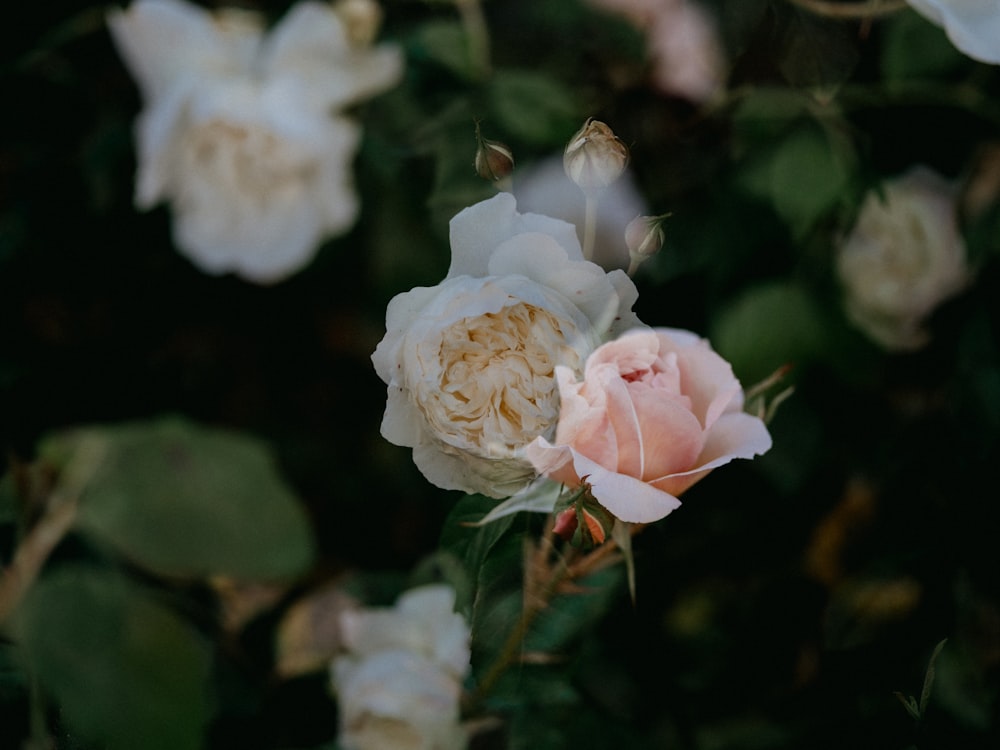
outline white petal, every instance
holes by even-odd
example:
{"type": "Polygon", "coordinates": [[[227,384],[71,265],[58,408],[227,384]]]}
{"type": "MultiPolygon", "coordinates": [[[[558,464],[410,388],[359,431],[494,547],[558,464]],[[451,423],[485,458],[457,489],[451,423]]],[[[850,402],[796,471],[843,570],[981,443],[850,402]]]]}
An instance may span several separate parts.
{"type": "Polygon", "coordinates": [[[450,222],[451,263],[446,279],[462,275],[483,276],[488,275],[488,266],[491,255],[499,245],[518,234],[526,232],[539,232],[550,235],[565,249],[569,258],[573,260],[582,260],[582,251],[573,226],[559,220],[536,214],[517,214],[515,199],[508,193],[502,192],[493,197],[462,210],[450,222]]]}

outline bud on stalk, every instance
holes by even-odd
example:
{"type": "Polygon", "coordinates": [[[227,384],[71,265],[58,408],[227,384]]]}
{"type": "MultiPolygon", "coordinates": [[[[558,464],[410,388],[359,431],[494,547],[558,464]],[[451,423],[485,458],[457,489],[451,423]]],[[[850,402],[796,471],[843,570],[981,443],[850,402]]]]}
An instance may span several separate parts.
{"type": "Polygon", "coordinates": [[[564,151],[564,167],[567,175],[582,189],[586,191],[607,187],[618,179],[628,164],[629,150],[605,123],[590,118],[570,140],[564,151]]]}
{"type": "Polygon", "coordinates": [[[514,158],[511,150],[503,143],[482,138],[478,123],[476,127],[477,150],[474,162],[474,166],[477,173],[481,178],[494,182],[498,182],[507,178],[512,174],[514,166],[514,158]]]}

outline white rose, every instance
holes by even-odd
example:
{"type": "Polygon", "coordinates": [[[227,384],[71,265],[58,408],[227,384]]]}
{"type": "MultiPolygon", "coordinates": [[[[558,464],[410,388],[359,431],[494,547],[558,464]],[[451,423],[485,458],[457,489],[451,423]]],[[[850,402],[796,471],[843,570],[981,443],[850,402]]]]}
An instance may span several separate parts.
{"type": "Polygon", "coordinates": [[[388,402],[382,425],[382,435],[395,444],[413,448],[414,462],[429,481],[440,487],[506,498],[525,486],[536,474],[523,455],[523,448],[539,435],[551,436],[556,424],[559,398],[554,375],[556,364],[579,372],[587,356],[604,338],[639,324],[630,309],[637,296],[635,286],[620,269],[609,273],[584,259],[574,226],[543,215],[517,213],[513,196],[502,193],[460,212],[451,222],[452,262],[445,280],[435,287],[415,289],[396,296],[387,307],[387,332],[372,357],[377,373],[388,386],[388,402]]]}
{"type": "Polygon", "coordinates": [[[393,608],[373,608],[344,611],[340,617],[342,641],[352,654],[364,656],[387,650],[402,649],[422,656],[459,678],[467,671],[470,657],[469,629],[463,617],[455,611],[455,592],[446,585],[428,585],[412,589],[402,594],[393,608]]]}
{"type": "Polygon", "coordinates": [[[910,6],[936,24],[943,27],[949,39],[959,50],[977,61],[1000,65],[1000,9],[995,0],[907,0],[910,6]]]}
{"type": "Polygon", "coordinates": [[[112,11],[107,21],[114,41],[140,87],[145,104],[136,126],[138,168],[135,204],[145,210],[167,200],[172,205],[176,246],[201,270],[214,274],[232,272],[259,283],[276,282],[307,265],[324,239],[347,230],[355,221],[358,209],[351,164],[361,136],[358,125],[335,112],[393,85],[401,74],[401,56],[395,47],[370,48],[354,41],[332,4],[298,2],[268,34],[257,14],[230,9],[214,13],[180,0],[136,0],[126,11],[112,11]]]}
{"type": "Polygon", "coordinates": [[[913,350],[924,346],[929,338],[922,326],[924,320],[941,302],[966,287],[970,276],[966,261],[965,247],[955,218],[955,187],[939,175],[924,167],[915,167],[901,177],[886,183],[881,192],[872,191],[865,200],[855,225],[838,252],[837,270],[844,289],[846,310],[853,322],[884,347],[891,350],[913,350]]]}
{"type": "Polygon", "coordinates": [[[470,630],[462,616],[454,612],[455,591],[446,585],[428,585],[406,591],[393,607],[364,609],[342,612],[340,621],[345,653],[333,661],[331,674],[340,712],[340,743],[347,750],[459,750],[465,746],[468,737],[459,722],[459,705],[463,681],[470,668],[470,630]]]}
{"type": "Polygon", "coordinates": [[[428,659],[404,650],[390,650],[376,653],[363,659],[338,658],[333,665],[333,680],[338,699],[340,718],[339,743],[346,750],[459,750],[466,746],[467,736],[459,722],[460,683],[428,659]]]}

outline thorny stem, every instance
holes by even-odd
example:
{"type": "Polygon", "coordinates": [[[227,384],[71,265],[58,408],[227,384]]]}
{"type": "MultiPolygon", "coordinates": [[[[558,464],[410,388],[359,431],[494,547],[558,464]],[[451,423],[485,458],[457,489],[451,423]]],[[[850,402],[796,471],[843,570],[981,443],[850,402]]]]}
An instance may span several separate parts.
{"type": "Polygon", "coordinates": [[[469,53],[472,63],[479,78],[486,78],[491,70],[491,57],[489,32],[482,9],[481,0],[454,0],[455,6],[458,12],[468,41],[469,53]]]}
{"type": "Polygon", "coordinates": [[[823,17],[847,20],[861,20],[884,16],[897,12],[907,7],[907,0],[857,0],[853,2],[837,2],[833,0],[787,0],[790,3],[823,17]]]}
{"type": "MultiPolygon", "coordinates": [[[[617,544],[610,537],[605,543],[581,557],[574,547],[558,557],[555,567],[549,568],[549,557],[555,549],[554,516],[550,516],[546,530],[538,547],[526,563],[524,604],[521,616],[504,643],[499,654],[490,666],[478,687],[471,703],[476,706],[489,694],[505,671],[521,657],[524,641],[539,614],[547,608],[553,596],[562,585],[587,575],[616,562],[617,544]],[[538,586],[539,581],[533,580],[540,570],[545,572],[544,586],[538,586]]],[[[634,537],[646,524],[632,524],[629,531],[634,537]]]]}

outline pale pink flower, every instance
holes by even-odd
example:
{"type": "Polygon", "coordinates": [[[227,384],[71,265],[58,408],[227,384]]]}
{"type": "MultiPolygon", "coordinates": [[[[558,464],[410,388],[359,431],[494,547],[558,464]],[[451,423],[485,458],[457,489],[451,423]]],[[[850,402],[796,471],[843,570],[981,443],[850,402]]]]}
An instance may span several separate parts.
{"type": "Polygon", "coordinates": [[[632,331],[599,347],[588,357],[582,383],[566,368],[556,368],[560,394],[560,416],[553,443],[541,437],[530,443],[525,453],[538,472],[573,488],[587,482],[593,497],[619,519],[627,522],[646,523],[661,519],[679,506],[678,496],[718,466],[737,458],[750,458],[771,448],[771,438],[762,420],[743,411],[743,391],[728,362],[711,349],[707,341],[688,331],[661,328],[632,331]]]}
{"type": "Polygon", "coordinates": [[[645,31],[652,64],[652,84],[663,93],[679,96],[700,103],[707,102],[722,92],[725,76],[725,57],[715,24],[711,16],[698,3],[691,0],[589,0],[593,5],[624,16],[638,29],[645,31]]]}

